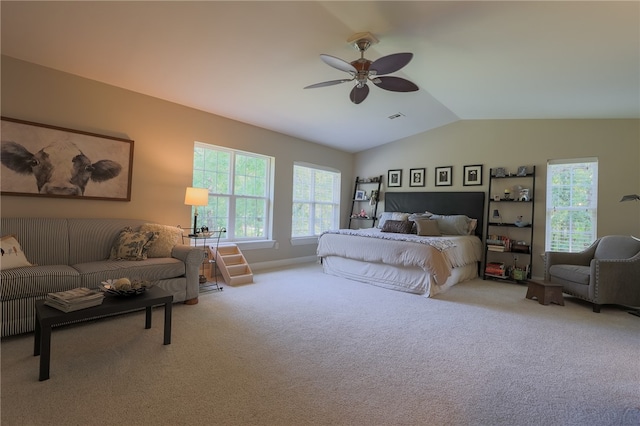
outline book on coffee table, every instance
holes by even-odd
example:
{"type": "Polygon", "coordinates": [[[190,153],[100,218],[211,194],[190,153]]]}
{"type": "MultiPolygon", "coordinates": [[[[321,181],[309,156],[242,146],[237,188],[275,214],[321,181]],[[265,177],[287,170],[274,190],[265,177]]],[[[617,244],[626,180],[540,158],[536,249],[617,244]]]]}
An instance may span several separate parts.
{"type": "Polygon", "coordinates": [[[62,292],[48,293],[45,299],[45,305],[55,308],[64,312],[70,312],[95,306],[102,304],[104,298],[104,294],[97,290],[93,290],[82,287],[62,292]]]}

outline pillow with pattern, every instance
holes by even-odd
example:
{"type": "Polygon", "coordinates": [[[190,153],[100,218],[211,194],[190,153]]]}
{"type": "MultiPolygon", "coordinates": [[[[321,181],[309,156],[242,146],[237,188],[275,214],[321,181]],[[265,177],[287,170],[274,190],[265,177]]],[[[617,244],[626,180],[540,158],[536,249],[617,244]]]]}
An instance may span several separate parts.
{"type": "Polygon", "coordinates": [[[386,232],[407,234],[411,233],[413,225],[413,221],[391,220],[387,220],[380,232],[386,232]]]}
{"type": "Polygon", "coordinates": [[[153,232],[158,234],[157,239],[149,246],[147,253],[148,258],[156,258],[171,257],[171,252],[174,246],[182,242],[183,230],[180,228],[172,226],[150,223],[145,223],[140,228],[140,233],[153,232]]]}
{"type": "Polygon", "coordinates": [[[143,260],[147,259],[147,251],[159,235],[154,232],[138,232],[134,231],[129,227],[125,227],[116,238],[112,247],[109,259],[112,260],[143,260]]]}
{"type": "Polygon", "coordinates": [[[27,259],[17,239],[14,235],[8,235],[1,238],[0,242],[1,250],[0,270],[4,270],[28,266],[34,266],[27,259]]]}

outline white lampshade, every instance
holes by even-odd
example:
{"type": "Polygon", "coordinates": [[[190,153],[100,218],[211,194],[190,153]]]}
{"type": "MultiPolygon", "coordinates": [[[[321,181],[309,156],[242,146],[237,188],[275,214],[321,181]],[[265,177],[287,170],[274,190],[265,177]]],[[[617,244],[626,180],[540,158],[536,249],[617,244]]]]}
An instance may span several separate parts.
{"type": "Polygon", "coordinates": [[[184,200],[185,205],[198,206],[204,206],[208,205],[208,189],[204,188],[187,187],[185,197],[185,202],[184,200]]]}

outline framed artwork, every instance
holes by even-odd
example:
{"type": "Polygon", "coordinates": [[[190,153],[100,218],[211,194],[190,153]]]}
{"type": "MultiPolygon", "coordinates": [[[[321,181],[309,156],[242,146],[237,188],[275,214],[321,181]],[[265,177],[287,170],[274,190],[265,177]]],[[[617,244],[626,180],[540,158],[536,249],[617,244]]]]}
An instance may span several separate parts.
{"type": "Polygon", "coordinates": [[[425,185],[425,173],[426,169],[424,168],[417,168],[413,169],[410,169],[410,182],[409,186],[412,187],[424,187],[425,185]]]}
{"type": "Polygon", "coordinates": [[[447,166],[445,167],[436,167],[435,172],[435,186],[452,186],[452,166],[447,166]]]}
{"type": "Polygon", "coordinates": [[[469,186],[482,185],[482,171],[483,165],[468,165],[464,167],[464,173],[463,186],[469,186]]]}
{"type": "Polygon", "coordinates": [[[134,141],[130,140],[4,117],[1,120],[2,143],[1,141],[0,192],[4,195],[111,200],[116,201],[130,201],[134,141]]]}
{"type": "Polygon", "coordinates": [[[355,200],[364,200],[366,199],[365,195],[365,191],[363,190],[356,190],[355,196],[355,200]]]}
{"type": "Polygon", "coordinates": [[[395,170],[389,170],[388,173],[388,178],[387,187],[401,187],[402,185],[401,181],[402,179],[402,170],[397,169],[395,170]]]}

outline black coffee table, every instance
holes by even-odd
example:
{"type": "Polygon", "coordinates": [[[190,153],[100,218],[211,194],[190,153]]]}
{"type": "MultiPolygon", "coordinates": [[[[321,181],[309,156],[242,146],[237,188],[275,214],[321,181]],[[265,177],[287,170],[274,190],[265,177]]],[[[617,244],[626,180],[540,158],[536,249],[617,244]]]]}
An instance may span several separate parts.
{"type": "Polygon", "coordinates": [[[101,305],[67,313],[45,305],[43,300],[35,301],[36,313],[36,320],[34,342],[34,356],[40,355],[40,364],[39,381],[49,380],[51,335],[52,327],[58,325],[74,321],[93,319],[105,315],[119,314],[145,307],[145,329],[151,328],[152,316],[152,307],[158,305],[164,305],[164,345],[171,344],[171,320],[173,295],[158,287],[153,287],[141,294],[127,297],[107,295],[101,305]]]}

